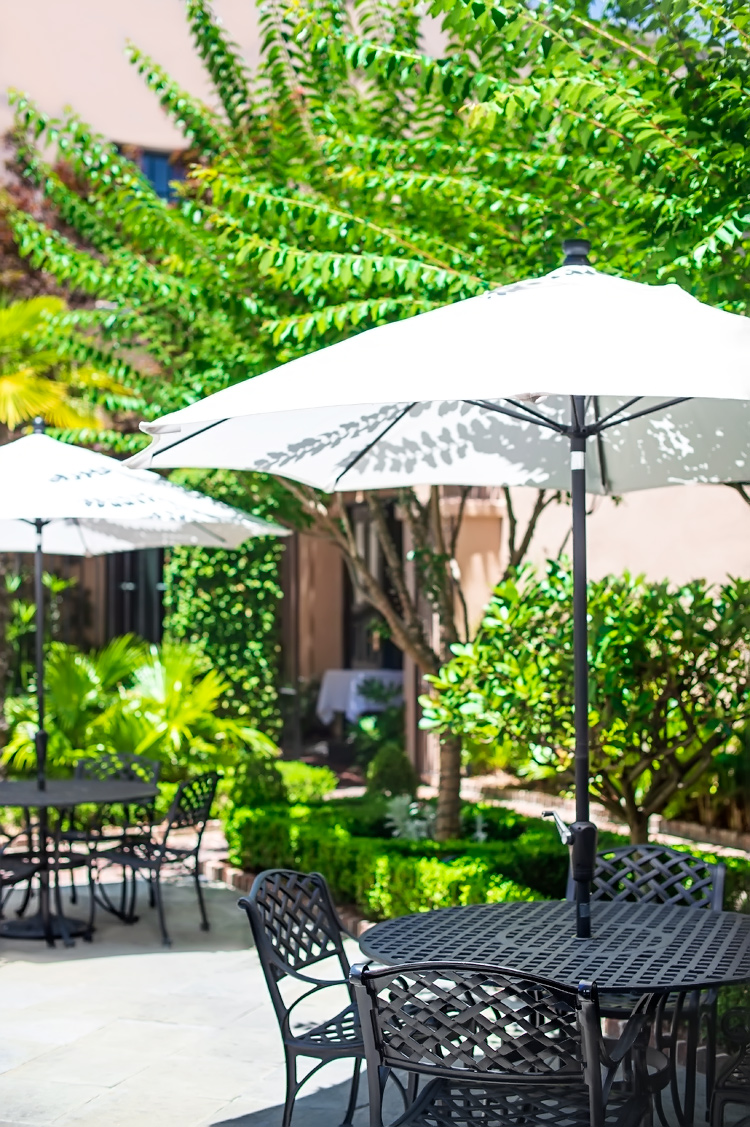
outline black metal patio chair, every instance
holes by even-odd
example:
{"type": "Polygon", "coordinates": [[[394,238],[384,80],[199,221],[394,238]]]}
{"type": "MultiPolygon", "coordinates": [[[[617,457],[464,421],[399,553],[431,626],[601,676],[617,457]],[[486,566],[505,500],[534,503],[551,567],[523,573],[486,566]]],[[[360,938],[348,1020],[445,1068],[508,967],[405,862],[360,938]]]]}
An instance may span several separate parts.
{"type": "MultiPolygon", "coordinates": [[[[591,890],[591,901],[599,900],[678,905],[713,911],[722,911],[726,868],[722,863],[712,864],[699,857],[658,844],[633,844],[597,852],[595,875],[591,890]]],[[[657,1017],[656,1028],[657,1047],[669,1051],[672,1099],[687,1123],[693,1123],[695,1108],[697,1057],[702,1023],[706,1029],[706,1089],[707,1111],[710,1104],[715,1068],[717,1020],[717,992],[712,990],[666,998],[657,1017]],[[677,1041],[684,1026],[686,1046],[684,1092],[680,1094],[677,1064],[677,1041]]],[[[624,1020],[632,1009],[632,996],[603,995],[601,1007],[602,1016],[624,1020]]],[[[575,883],[569,871],[566,899],[575,899],[575,883]]],[[[668,1123],[658,1096],[657,1108],[662,1124],[668,1123]]]]}
{"type": "Polygon", "coordinates": [[[27,884],[23,907],[27,904],[31,894],[31,882],[38,869],[38,865],[27,847],[20,845],[20,835],[11,835],[0,829],[0,919],[3,919],[3,908],[11,892],[20,884],[27,884]]]}
{"type": "MultiPolygon", "coordinates": [[[[70,847],[77,844],[83,845],[91,855],[103,844],[112,844],[117,840],[150,834],[157,820],[155,800],[146,802],[97,807],[93,815],[83,818],[78,810],[63,812],[58,838],[59,842],[70,847]]],[[[157,784],[161,766],[159,762],[133,753],[121,752],[108,752],[96,757],[77,760],[74,769],[74,779],[134,781],[157,784]]],[[[71,880],[71,900],[74,904],[77,898],[75,882],[71,880]]]]}
{"type": "Polygon", "coordinates": [[[341,937],[348,933],[339,919],[324,878],[318,873],[308,874],[285,870],[267,870],[257,876],[247,897],[240,900],[239,905],[246,912],[281,1032],[286,1066],[286,1090],[282,1127],[290,1127],[296,1097],[303,1084],[328,1062],[342,1058],[353,1058],[353,1074],[348,1104],[342,1126],[351,1124],[355,1109],[364,1047],[356,1010],[349,985],[350,968],[341,937]],[[293,1010],[303,1000],[335,986],[345,986],[351,1002],[327,1021],[293,1031],[293,1010]],[[309,987],[303,994],[290,1002],[284,993],[286,979],[309,987]],[[301,1057],[319,1061],[305,1077],[297,1079],[297,1061],[301,1057]],[[334,977],[320,976],[310,970],[331,959],[334,977]]]}
{"type": "Polygon", "coordinates": [[[648,1120],[651,1090],[667,1082],[667,1059],[646,1045],[653,1000],[644,1000],[620,1041],[614,1044],[602,1038],[596,987],[583,983],[578,990],[535,976],[495,966],[433,962],[389,967],[362,965],[353,968],[351,975],[364,1041],[369,1091],[371,1127],[382,1127],[382,1078],[386,1069],[403,1069],[426,1081],[420,1095],[392,1127],[570,1127],[637,1127],[648,1120]],[[617,1073],[627,1055],[636,1062],[636,1087],[623,1087],[617,1073]]]}
{"type": "MultiPolygon", "coordinates": [[[[722,1031],[729,1046],[733,1048],[733,1052],[728,1061],[721,1070],[715,1082],[711,1103],[710,1127],[724,1127],[724,1113],[727,1106],[736,1105],[742,1108],[750,1108],[750,1009],[732,1008],[722,1016],[722,1031]]],[[[742,1120],[742,1124],[750,1123],[750,1116],[742,1120]]]]}
{"type": "Polygon", "coordinates": [[[135,923],[139,917],[135,916],[137,875],[145,877],[149,886],[150,905],[157,908],[163,944],[170,947],[171,941],[166,928],[160,876],[165,869],[183,871],[194,878],[201,917],[201,930],[210,930],[199,875],[199,852],[205,827],[209,818],[220,776],[216,771],[206,773],[180,783],[164,822],[147,834],[139,834],[130,839],[125,837],[113,847],[98,850],[94,859],[104,867],[98,870],[99,893],[109,910],[127,923],[135,923]],[[123,871],[123,891],[120,910],[115,906],[102,886],[101,875],[109,866],[120,866],[123,871]],[[190,847],[174,844],[174,831],[194,830],[196,840],[190,847]],[[130,894],[127,908],[122,908],[128,898],[125,893],[128,874],[130,874],[130,894]]]}

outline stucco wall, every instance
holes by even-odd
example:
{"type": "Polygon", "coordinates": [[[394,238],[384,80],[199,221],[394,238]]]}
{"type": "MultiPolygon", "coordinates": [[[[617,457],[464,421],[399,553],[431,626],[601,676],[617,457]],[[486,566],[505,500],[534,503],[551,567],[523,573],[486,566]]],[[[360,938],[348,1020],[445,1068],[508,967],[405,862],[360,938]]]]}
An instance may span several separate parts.
{"type": "MultiPolygon", "coordinates": [[[[182,0],[0,0],[0,133],[8,128],[12,120],[5,93],[10,86],[28,93],[45,112],[55,115],[71,105],[83,119],[111,140],[158,150],[171,150],[186,145],[159,106],[155,95],[124,57],[128,38],[149,54],[192,94],[211,101],[211,86],[191,43],[182,0]]],[[[214,0],[214,8],[251,65],[257,60],[259,39],[255,4],[250,0],[214,0]]]]}

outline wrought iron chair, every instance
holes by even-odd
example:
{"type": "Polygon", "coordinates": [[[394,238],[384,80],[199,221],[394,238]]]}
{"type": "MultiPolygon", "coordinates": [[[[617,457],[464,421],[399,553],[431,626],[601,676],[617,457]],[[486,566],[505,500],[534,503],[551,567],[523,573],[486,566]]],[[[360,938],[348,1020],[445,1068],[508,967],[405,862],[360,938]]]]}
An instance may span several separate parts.
{"type": "MultiPolygon", "coordinates": [[[[62,815],[58,840],[71,848],[74,844],[83,844],[91,856],[102,844],[139,835],[150,834],[157,819],[154,801],[140,803],[129,803],[122,807],[110,806],[98,807],[93,818],[83,821],[75,810],[67,811],[62,815]]],[[[160,762],[131,753],[121,752],[109,752],[97,757],[79,760],[74,766],[74,778],[81,779],[135,781],[157,784],[160,772],[160,762]]],[[[71,880],[71,900],[74,904],[77,898],[75,882],[71,880]]]]}
{"type": "Polygon", "coordinates": [[[38,869],[38,864],[34,859],[28,848],[22,848],[17,843],[19,835],[9,835],[0,829],[0,919],[3,919],[3,908],[11,892],[17,885],[26,883],[27,887],[22,907],[19,914],[25,909],[31,894],[31,881],[38,869]]]}
{"type": "Polygon", "coordinates": [[[351,975],[364,1040],[369,1091],[371,1127],[382,1127],[382,1078],[386,1069],[404,1069],[428,1081],[413,1104],[393,1127],[503,1127],[546,1127],[557,1123],[570,1127],[602,1127],[605,1123],[625,1127],[638,1127],[649,1115],[651,1090],[667,1082],[667,1059],[646,1045],[653,1000],[644,1000],[616,1045],[602,1038],[596,987],[582,983],[578,992],[559,983],[499,967],[470,964],[432,962],[389,967],[355,966],[351,975]],[[616,1074],[628,1054],[636,1062],[638,1081],[636,1093],[622,1088],[616,1074]]]}
{"type": "MultiPolygon", "coordinates": [[[[736,1049],[717,1077],[712,1094],[710,1123],[712,1127],[723,1127],[725,1107],[733,1104],[746,1108],[750,1106],[750,1010],[737,1008],[726,1011],[722,1019],[722,1030],[726,1041],[736,1049]]],[[[750,1124],[750,1116],[742,1120],[742,1124],[750,1124]]]]}
{"type": "MultiPolygon", "coordinates": [[[[200,910],[202,931],[210,927],[206,913],[199,875],[199,854],[203,833],[210,814],[220,776],[218,772],[209,772],[180,783],[162,827],[156,827],[150,834],[139,834],[131,839],[123,838],[113,849],[100,849],[95,856],[97,862],[102,862],[105,869],[113,865],[123,867],[123,886],[126,886],[128,871],[131,879],[129,905],[126,909],[115,907],[101,885],[102,869],[98,870],[99,892],[108,909],[127,923],[135,923],[138,918],[135,914],[137,874],[144,875],[149,884],[150,903],[157,908],[163,944],[170,947],[171,941],[166,928],[161,886],[161,874],[165,868],[182,870],[193,876],[200,910]],[[188,848],[174,844],[171,840],[174,830],[193,829],[197,840],[188,848]]],[[[121,905],[125,904],[127,898],[123,889],[121,905]]]]}
{"type": "MultiPolygon", "coordinates": [[[[713,911],[722,911],[726,867],[722,864],[710,864],[702,858],[658,844],[637,844],[602,850],[597,854],[595,874],[591,891],[591,900],[626,901],[642,903],[671,904],[713,911]]],[[[669,1050],[672,1098],[679,1115],[689,1124],[693,1121],[695,1106],[697,1053],[702,1022],[706,1027],[706,1099],[710,1105],[715,1068],[717,1011],[717,993],[712,989],[702,996],[698,991],[664,1000],[657,1017],[656,1030],[658,1048],[669,1050]],[[686,1040],[686,1060],[684,1094],[679,1091],[677,1064],[677,1044],[679,1032],[684,1023],[686,1040]]],[[[630,1014],[632,999],[625,996],[603,995],[601,1009],[603,1016],[623,1020],[630,1014]]],[[[575,899],[575,884],[569,871],[566,899],[575,899]]],[[[657,1108],[662,1124],[667,1122],[658,1096],[657,1108]]]]}
{"type": "Polygon", "coordinates": [[[292,1028],[293,1010],[302,1000],[333,986],[345,986],[350,998],[349,976],[350,968],[341,937],[347,933],[337,915],[325,879],[318,873],[307,874],[285,870],[267,870],[257,876],[247,897],[238,902],[247,915],[282,1036],[287,1078],[282,1127],[290,1127],[296,1096],[307,1079],[333,1059],[353,1058],[353,1074],[348,1105],[342,1126],[351,1124],[355,1110],[364,1046],[354,1001],[329,1020],[295,1032],[292,1028]],[[281,990],[286,978],[310,988],[289,1004],[281,990]],[[319,977],[310,969],[330,959],[335,965],[337,977],[319,977]],[[300,1056],[317,1060],[315,1067],[300,1081],[297,1077],[297,1062],[300,1056]]]}

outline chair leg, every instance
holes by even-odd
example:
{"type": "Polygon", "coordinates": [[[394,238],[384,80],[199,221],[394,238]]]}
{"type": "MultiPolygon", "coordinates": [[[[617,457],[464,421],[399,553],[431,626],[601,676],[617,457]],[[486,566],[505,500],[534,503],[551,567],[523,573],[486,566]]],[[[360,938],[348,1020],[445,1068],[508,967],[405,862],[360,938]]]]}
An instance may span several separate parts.
{"type": "Polygon", "coordinates": [[[201,930],[208,931],[210,927],[209,921],[207,917],[198,869],[198,860],[196,855],[195,862],[194,878],[201,915],[201,930]]]}
{"type": "Polygon", "coordinates": [[[705,1013],[706,1029],[706,1121],[710,1120],[710,1112],[716,1076],[717,1030],[717,1005],[715,999],[708,1003],[705,1013]]]}
{"type": "Polygon", "coordinates": [[[30,902],[33,890],[31,877],[26,883],[23,899],[18,909],[16,909],[16,914],[18,918],[22,918],[26,911],[30,902]]]}
{"type": "Polygon", "coordinates": [[[355,1059],[348,1103],[344,1120],[343,1119],[341,1127],[351,1127],[357,1104],[357,1099],[362,1061],[359,1057],[355,1059]]]}
{"type": "Polygon", "coordinates": [[[291,1127],[291,1123],[298,1086],[296,1076],[296,1056],[285,1052],[286,1064],[286,1087],[285,1100],[282,1119],[282,1127],[291,1127]]]}
{"type": "MultiPolygon", "coordinates": [[[[171,940],[166,929],[163,905],[159,870],[157,869],[153,872],[154,891],[156,904],[162,936],[162,942],[164,946],[171,947],[171,940]]],[[[135,881],[135,873],[133,873],[133,878],[135,881]]]]}

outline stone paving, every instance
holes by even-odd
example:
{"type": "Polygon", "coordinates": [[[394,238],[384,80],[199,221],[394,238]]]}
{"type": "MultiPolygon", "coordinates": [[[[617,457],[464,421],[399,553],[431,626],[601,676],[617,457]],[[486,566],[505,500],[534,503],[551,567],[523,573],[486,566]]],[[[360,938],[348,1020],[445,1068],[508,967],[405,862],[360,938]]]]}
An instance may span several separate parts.
{"type": "MultiPolygon", "coordinates": [[[[156,916],[140,889],[140,922],[130,927],[100,911],[93,943],[78,941],[73,949],[0,939],[0,1127],[146,1127],[280,1127],[285,1078],[281,1040],[244,913],[237,908],[238,893],[215,882],[204,887],[212,930],[201,932],[193,882],[165,882],[165,907],[173,948],[162,948],[156,916]]],[[[347,1104],[350,1064],[331,1063],[314,1077],[298,1098],[293,1127],[337,1127],[347,1104]]],[[[333,1013],[347,1003],[332,989],[324,1012],[333,1013]]],[[[320,1020],[326,1013],[300,1007],[302,1020],[320,1020]]],[[[366,1127],[368,1119],[364,1106],[355,1117],[356,1127],[366,1127]]],[[[353,941],[347,945],[352,963],[361,956],[353,941]]],[[[389,1108],[395,1117],[402,1106],[392,1097],[389,1108]]],[[[728,1115],[727,1126],[738,1116],[728,1115]]]]}
{"type": "MultiPolygon", "coordinates": [[[[275,1020],[244,915],[236,907],[237,893],[219,885],[205,888],[211,931],[200,932],[194,889],[177,882],[164,887],[167,922],[174,944],[168,951],[161,947],[156,917],[141,894],[141,921],[128,927],[101,911],[94,942],[50,950],[42,944],[0,941],[0,1127],[137,1127],[148,1124],[166,1127],[278,1127],[284,1091],[283,1054],[275,1020]]],[[[344,1114],[350,1065],[331,1064],[310,1082],[309,1093],[298,1101],[294,1127],[334,1127],[344,1114]]],[[[356,1122],[365,1125],[367,1116],[360,1110],[356,1122]]],[[[352,942],[351,956],[355,961],[359,950],[352,942]]]]}

